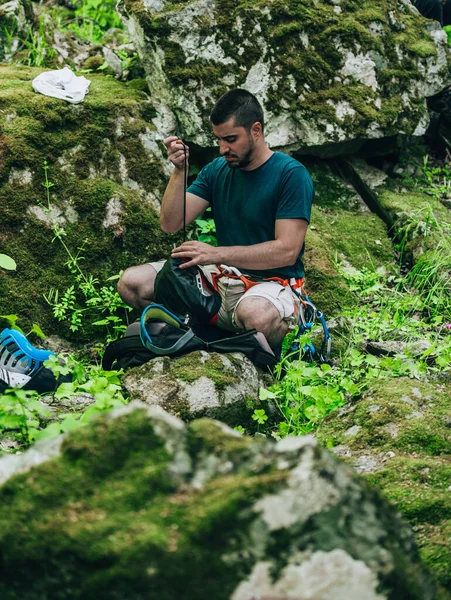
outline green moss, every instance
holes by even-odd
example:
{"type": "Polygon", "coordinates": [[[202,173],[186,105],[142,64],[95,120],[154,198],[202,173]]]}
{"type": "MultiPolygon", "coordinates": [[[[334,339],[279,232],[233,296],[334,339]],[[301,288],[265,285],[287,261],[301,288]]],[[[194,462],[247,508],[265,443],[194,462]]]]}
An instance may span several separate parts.
{"type": "Polygon", "coordinates": [[[440,388],[432,385],[406,379],[389,379],[373,383],[363,399],[337,421],[334,414],[320,427],[318,433],[319,439],[326,443],[331,435],[337,444],[345,444],[356,450],[371,446],[376,446],[386,451],[396,448],[409,452],[416,450],[425,456],[440,453],[448,447],[449,432],[441,423],[443,411],[447,404],[447,400],[440,392],[440,388]],[[357,424],[360,428],[355,437],[348,437],[345,432],[357,424]],[[425,439],[430,439],[430,444],[421,447],[421,439],[417,439],[422,430],[425,439]],[[393,424],[397,427],[396,437],[392,437],[386,425],[393,424]],[[411,415],[416,412],[421,412],[421,419],[411,415]],[[426,405],[430,402],[434,402],[431,408],[426,405]],[[442,440],[439,445],[435,436],[442,440]],[[432,399],[425,401],[425,397],[432,399]],[[418,393],[422,395],[417,399],[418,393]]]}
{"type": "Polygon", "coordinates": [[[327,318],[341,312],[344,307],[353,305],[355,302],[355,296],[350,292],[347,284],[344,279],[337,271],[332,262],[333,253],[328,253],[329,249],[325,247],[321,237],[316,231],[310,230],[307,235],[304,259],[306,278],[306,283],[305,285],[308,295],[317,307],[325,314],[327,318]]]}
{"type": "Polygon", "coordinates": [[[209,419],[199,419],[194,421],[187,426],[189,445],[192,455],[197,455],[200,451],[207,452],[234,454],[242,451],[249,447],[254,443],[250,437],[244,436],[239,436],[233,437],[224,431],[223,427],[218,423],[209,419]]]}
{"type": "MultiPolygon", "coordinates": [[[[451,580],[449,568],[451,553],[450,547],[445,541],[448,535],[448,521],[451,516],[451,497],[449,489],[451,474],[449,459],[451,448],[451,432],[448,426],[450,388],[438,385],[405,379],[392,379],[373,383],[362,399],[339,414],[333,412],[319,428],[316,436],[324,445],[333,438],[335,445],[344,445],[349,448],[352,462],[360,456],[373,457],[379,466],[374,472],[364,474],[367,480],[378,487],[397,507],[414,528],[421,555],[439,582],[448,589],[451,589],[451,580]],[[353,436],[351,428],[356,427],[353,436]]],[[[448,597],[444,591],[440,597],[448,597]]]]}
{"type": "Polygon", "coordinates": [[[413,526],[422,559],[428,564],[439,582],[446,588],[451,589],[451,577],[449,566],[451,559],[451,550],[448,542],[450,533],[451,503],[449,487],[451,472],[447,459],[420,459],[413,457],[394,458],[387,468],[366,476],[371,483],[384,490],[385,495],[393,502],[413,526]]]}
{"type": "Polygon", "coordinates": [[[421,39],[423,40],[416,40],[408,44],[408,49],[413,53],[424,58],[433,57],[437,57],[437,50],[435,46],[431,40],[421,39]]]}
{"type": "Polygon", "coordinates": [[[238,380],[233,371],[225,365],[217,354],[208,354],[208,360],[203,361],[202,356],[200,352],[193,352],[178,358],[176,362],[171,363],[171,372],[176,378],[188,383],[192,383],[202,377],[206,377],[212,380],[217,390],[220,391],[232,384],[237,384],[238,380]]]}
{"type": "MultiPolygon", "coordinates": [[[[450,519],[440,521],[437,525],[425,524],[415,526],[416,539],[420,549],[420,555],[424,562],[429,565],[433,565],[433,571],[438,580],[445,589],[451,590],[451,576],[449,567],[451,560],[451,555],[449,541],[451,538],[451,528],[450,519]]],[[[449,596],[444,594],[436,599],[449,598],[449,596]]]]}
{"type": "MultiPolygon", "coordinates": [[[[154,109],[143,94],[116,81],[92,74],[90,91],[83,104],[75,105],[34,93],[30,81],[44,70],[4,65],[0,71],[0,121],[2,158],[0,162],[0,216],[4,230],[0,243],[0,250],[14,257],[18,265],[17,271],[1,278],[2,314],[17,314],[20,318],[19,324],[25,329],[37,321],[46,333],[56,332],[68,335],[68,329],[55,321],[43,297],[53,287],[62,293],[74,280],[65,264],[69,258],[58,240],[53,241],[52,229],[29,210],[47,205],[44,183],[43,160],[47,159],[49,180],[54,184],[51,190],[51,204],[65,219],[65,242],[74,255],[83,246],[81,266],[85,273],[99,278],[101,282],[128,266],[168,255],[175,238],[161,233],[156,210],[142,201],[141,194],[146,192],[157,200],[164,190],[167,181],[158,158],[148,157],[139,137],[155,127],[149,120],[154,116],[154,109]],[[107,227],[103,225],[109,203],[113,198],[119,207],[116,222],[107,227]],[[124,166],[135,187],[140,187],[141,193],[121,186],[120,170],[124,166]],[[17,171],[26,171],[31,174],[31,184],[24,185],[10,176],[17,171]]],[[[94,333],[90,330],[83,333],[80,339],[87,339],[94,333]]]]}
{"type": "Polygon", "coordinates": [[[431,417],[422,419],[412,419],[411,425],[405,427],[393,444],[394,448],[401,448],[405,451],[410,452],[416,452],[423,456],[432,455],[447,455],[451,454],[451,433],[445,429],[440,428],[440,416],[432,416],[431,417]]]}
{"type": "Polygon", "coordinates": [[[315,303],[328,317],[338,313],[345,307],[355,305],[355,297],[349,290],[346,282],[333,263],[344,261],[358,269],[365,267],[375,268],[393,263],[393,247],[385,226],[378,217],[362,209],[362,203],[356,192],[333,173],[325,161],[319,164],[311,161],[303,161],[311,172],[316,188],[315,201],[311,219],[311,226],[307,234],[305,258],[306,278],[306,287],[309,295],[315,303]]]}
{"type": "MultiPolygon", "coordinates": [[[[218,600],[229,598],[237,583],[249,570],[253,560],[251,554],[229,563],[222,559],[226,555],[232,556],[254,517],[250,508],[259,497],[276,489],[286,476],[283,472],[268,474],[245,472],[211,480],[198,491],[179,491],[178,475],[171,475],[165,443],[153,429],[144,411],[137,411],[110,422],[102,420],[68,438],[64,443],[62,457],[41,465],[31,473],[10,479],[0,490],[1,499],[10,508],[0,516],[0,545],[6,571],[0,582],[2,597],[9,600],[27,596],[31,600],[46,597],[61,599],[92,597],[117,600],[122,597],[144,600],[150,592],[165,600],[181,597],[191,600],[198,598],[199,589],[218,600]],[[23,578],[24,569],[31,578],[23,578]]],[[[222,439],[218,425],[201,424],[192,426],[191,442],[186,446],[195,461],[197,456],[195,438],[202,449],[223,446],[219,451],[233,454],[250,443],[243,438],[222,439]]],[[[184,442],[180,434],[178,452],[183,451],[184,442]]]]}
{"type": "Polygon", "coordinates": [[[403,192],[400,191],[400,186],[395,182],[391,182],[387,186],[383,186],[378,192],[378,197],[382,206],[398,215],[405,214],[415,216],[423,211],[425,212],[430,209],[442,220],[446,222],[451,222],[451,218],[447,209],[437,200],[433,197],[417,189],[413,188],[406,183],[403,183],[403,192]]]}

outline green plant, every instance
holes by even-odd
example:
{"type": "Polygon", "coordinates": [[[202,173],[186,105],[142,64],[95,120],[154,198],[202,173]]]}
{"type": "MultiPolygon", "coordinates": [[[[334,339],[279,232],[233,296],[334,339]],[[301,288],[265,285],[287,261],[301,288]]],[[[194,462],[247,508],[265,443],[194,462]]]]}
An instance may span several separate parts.
{"type": "Polygon", "coordinates": [[[448,43],[451,47],[451,26],[449,25],[448,25],[443,28],[447,35],[448,39],[448,43]]]}
{"type": "MultiPolygon", "coordinates": [[[[451,320],[447,315],[451,296],[443,282],[444,295],[441,302],[433,302],[428,309],[428,295],[433,288],[428,270],[439,265],[438,255],[425,258],[428,269],[421,265],[419,272],[425,274],[424,287],[412,288],[417,281],[415,273],[401,277],[399,273],[388,274],[385,270],[366,268],[360,270],[347,268],[337,262],[337,266],[358,298],[353,308],[344,311],[343,318],[346,325],[345,337],[346,343],[340,357],[331,364],[317,365],[303,361],[303,352],[290,352],[290,343],[286,343],[283,358],[275,370],[277,382],[267,389],[260,389],[260,400],[273,400],[277,405],[281,419],[275,427],[273,422],[259,423],[277,438],[289,435],[303,434],[314,430],[318,423],[332,411],[359,397],[374,379],[406,377],[420,379],[434,374],[447,373],[451,370],[451,323],[443,325],[446,320],[451,320]],[[419,355],[411,356],[409,348],[401,345],[397,355],[378,357],[363,351],[367,342],[383,340],[426,343],[426,349],[419,355]],[[449,304],[444,310],[445,298],[449,304]]],[[[309,345],[317,333],[314,329],[299,338],[300,349],[309,345]]],[[[437,250],[440,255],[444,252],[449,261],[450,253],[439,246],[437,250]]],[[[448,244],[448,237],[444,237],[444,244],[448,244]]]]}
{"type": "Polygon", "coordinates": [[[259,425],[264,425],[268,418],[264,409],[255,409],[252,415],[252,419],[259,425]]]}
{"type": "Polygon", "coordinates": [[[10,329],[15,329],[19,331],[25,335],[28,336],[32,334],[41,339],[46,339],[47,336],[44,333],[41,328],[38,324],[34,323],[31,328],[28,332],[24,332],[22,328],[16,324],[19,319],[18,315],[13,314],[9,314],[7,315],[0,315],[0,319],[4,319],[7,323],[10,329]]]}
{"type": "MultiPolygon", "coordinates": [[[[276,435],[280,436],[304,434],[311,431],[318,422],[333,410],[344,404],[359,393],[362,386],[359,387],[345,370],[325,364],[319,366],[307,363],[300,359],[290,361],[286,367],[286,375],[267,390],[260,390],[260,400],[272,399],[276,402],[283,420],[279,423],[276,435]]],[[[289,361],[288,356],[284,361],[289,361]]]]}
{"type": "MultiPolygon", "coordinates": [[[[98,279],[84,272],[80,264],[83,259],[82,253],[89,240],[85,240],[75,255],[65,242],[66,231],[55,222],[52,227],[54,236],[52,242],[59,240],[68,255],[68,259],[65,264],[74,276],[75,283],[71,285],[62,293],[56,288],[51,288],[44,298],[51,307],[55,318],[59,321],[67,322],[71,331],[76,332],[86,325],[104,328],[107,336],[107,343],[119,337],[127,327],[127,322],[117,314],[119,310],[125,311],[125,316],[131,309],[122,300],[113,286],[108,284],[100,284],[98,279]]],[[[43,185],[46,191],[46,210],[50,215],[52,206],[51,205],[50,190],[55,184],[48,179],[48,164],[45,160],[43,165],[44,175],[43,185]]],[[[116,275],[107,279],[107,283],[118,279],[121,275],[116,275]]]]}
{"type": "Polygon", "coordinates": [[[434,167],[431,163],[431,159],[427,154],[423,158],[423,163],[421,167],[420,174],[414,177],[410,176],[405,177],[406,181],[422,191],[438,200],[451,200],[451,167],[449,163],[435,165],[434,167]]]}
{"type": "Polygon", "coordinates": [[[48,410],[42,405],[36,392],[21,390],[23,389],[7,389],[4,393],[0,394],[0,431],[10,431],[15,433],[18,440],[22,446],[27,446],[35,439],[34,434],[39,426],[41,417],[50,415],[48,410]]]}
{"type": "Polygon", "coordinates": [[[439,316],[447,320],[451,320],[451,243],[450,239],[451,227],[443,227],[439,227],[443,232],[434,247],[421,256],[419,258],[413,268],[406,276],[405,281],[405,285],[418,291],[422,299],[424,312],[431,318],[439,316]]]}
{"type": "Polygon", "coordinates": [[[217,246],[216,231],[215,221],[211,218],[201,219],[200,218],[195,220],[196,228],[196,235],[198,240],[202,242],[207,243],[214,246],[217,246]]]}
{"type": "Polygon", "coordinates": [[[51,356],[43,365],[48,368],[57,376],[73,373],[73,381],[61,384],[53,394],[46,394],[45,399],[47,407],[41,402],[41,398],[36,392],[13,388],[0,395],[0,433],[8,432],[19,442],[21,447],[25,447],[38,440],[49,438],[85,425],[96,415],[104,412],[127,402],[122,393],[118,372],[114,371],[105,372],[99,366],[87,364],[72,356],[67,357],[63,365],[56,356],[51,356]],[[71,412],[59,413],[51,410],[53,405],[57,405],[63,400],[68,399],[81,394],[92,394],[93,402],[82,414],[75,414],[71,412]]]}
{"type": "Polygon", "coordinates": [[[46,67],[55,55],[55,51],[47,42],[45,31],[46,14],[42,14],[39,21],[39,28],[33,31],[32,27],[28,27],[25,38],[21,42],[21,49],[25,48],[27,52],[26,56],[19,61],[20,63],[35,67],[46,67]]]}
{"type": "Polygon", "coordinates": [[[100,43],[108,30],[112,28],[122,29],[123,27],[118,14],[115,9],[116,2],[103,0],[83,0],[78,3],[74,13],[74,18],[65,21],[65,27],[69,30],[73,32],[81,39],[95,43],[100,43]]]}
{"type": "Polygon", "coordinates": [[[3,48],[6,62],[15,52],[15,47],[14,39],[18,31],[18,25],[16,20],[12,20],[10,24],[10,29],[3,27],[2,30],[4,39],[3,44],[3,48]]]}
{"type": "Polygon", "coordinates": [[[135,51],[131,54],[124,50],[116,49],[115,54],[120,58],[121,62],[122,71],[127,71],[134,67],[135,65],[139,63],[139,57],[137,52],[135,51]]]}

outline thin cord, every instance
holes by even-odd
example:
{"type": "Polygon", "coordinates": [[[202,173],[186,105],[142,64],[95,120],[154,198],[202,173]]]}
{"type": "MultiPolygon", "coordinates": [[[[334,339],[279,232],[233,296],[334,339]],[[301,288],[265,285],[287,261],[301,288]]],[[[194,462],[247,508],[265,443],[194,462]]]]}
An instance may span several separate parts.
{"type": "Polygon", "coordinates": [[[184,202],[183,213],[183,242],[187,241],[186,240],[186,190],[187,168],[187,162],[186,149],[186,145],[182,141],[184,152],[184,191],[183,198],[184,202]]]}

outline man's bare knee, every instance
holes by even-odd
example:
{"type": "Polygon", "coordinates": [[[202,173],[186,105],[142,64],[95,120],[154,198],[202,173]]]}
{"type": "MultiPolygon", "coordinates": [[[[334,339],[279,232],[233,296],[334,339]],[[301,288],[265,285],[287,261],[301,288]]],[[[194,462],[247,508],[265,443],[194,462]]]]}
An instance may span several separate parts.
{"type": "Polygon", "coordinates": [[[276,347],[281,341],[285,335],[288,329],[287,325],[281,318],[279,312],[272,302],[264,298],[258,297],[253,297],[249,298],[245,298],[239,303],[235,313],[235,321],[238,327],[246,330],[255,329],[263,333],[272,347],[276,347]]]}
{"type": "Polygon", "coordinates": [[[154,267],[148,264],[131,267],[125,270],[118,282],[117,287],[118,292],[125,303],[138,310],[144,309],[147,305],[151,303],[154,295],[154,283],[157,273],[154,267]]]}
{"type": "Polygon", "coordinates": [[[277,324],[280,320],[280,316],[275,306],[268,299],[257,297],[245,298],[239,303],[235,313],[235,321],[240,328],[247,329],[256,329],[261,331],[277,324]]]}

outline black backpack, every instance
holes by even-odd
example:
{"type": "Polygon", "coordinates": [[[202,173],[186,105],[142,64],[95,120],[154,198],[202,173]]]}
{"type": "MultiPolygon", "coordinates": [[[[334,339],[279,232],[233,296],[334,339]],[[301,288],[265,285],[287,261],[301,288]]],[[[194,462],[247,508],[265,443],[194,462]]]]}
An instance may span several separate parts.
{"type": "Polygon", "coordinates": [[[213,326],[198,326],[194,329],[186,324],[180,319],[161,305],[151,304],[144,311],[140,322],[135,322],[128,327],[123,338],[113,342],[106,347],[102,362],[103,370],[118,370],[139,366],[158,356],[168,356],[177,357],[194,351],[203,350],[222,353],[241,352],[246,356],[258,367],[265,370],[274,368],[278,361],[267,342],[263,333],[252,330],[234,335],[213,326]]]}

